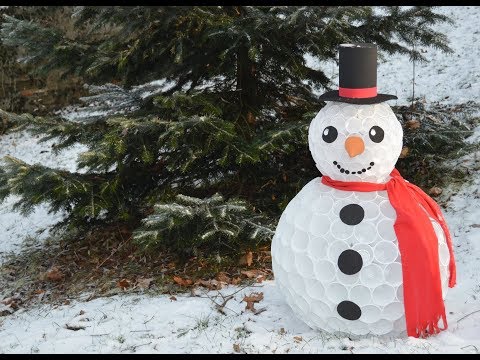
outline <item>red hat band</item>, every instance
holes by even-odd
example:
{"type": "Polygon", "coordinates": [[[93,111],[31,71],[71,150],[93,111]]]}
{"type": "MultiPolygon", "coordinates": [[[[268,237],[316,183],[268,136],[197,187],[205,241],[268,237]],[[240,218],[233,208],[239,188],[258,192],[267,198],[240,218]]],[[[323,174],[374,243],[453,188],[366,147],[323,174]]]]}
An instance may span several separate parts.
{"type": "Polygon", "coordinates": [[[339,96],[343,97],[352,98],[367,98],[376,97],[377,95],[377,87],[363,88],[345,88],[339,87],[339,96]]]}

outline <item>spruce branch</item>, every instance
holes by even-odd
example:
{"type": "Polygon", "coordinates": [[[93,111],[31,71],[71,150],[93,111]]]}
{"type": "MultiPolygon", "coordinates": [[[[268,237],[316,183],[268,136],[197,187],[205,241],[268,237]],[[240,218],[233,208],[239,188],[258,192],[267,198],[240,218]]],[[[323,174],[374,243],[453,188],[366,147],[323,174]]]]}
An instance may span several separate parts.
{"type": "Polygon", "coordinates": [[[273,233],[271,228],[260,223],[260,216],[252,211],[245,202],[238,199],[225,200],[221,195],[215,194],[210,197],[202,199],[178,194],[172,202],[155,204],[154,213],[143,220],[143,225],[134,232],[134,239],[143,244],[162,246],[182,252],[194,252],[206,247],[211,250],[212,246],[220,247],[224,244],[237,244],[237,246],[251,239],[258,241],[268,241],[273,233]]]}

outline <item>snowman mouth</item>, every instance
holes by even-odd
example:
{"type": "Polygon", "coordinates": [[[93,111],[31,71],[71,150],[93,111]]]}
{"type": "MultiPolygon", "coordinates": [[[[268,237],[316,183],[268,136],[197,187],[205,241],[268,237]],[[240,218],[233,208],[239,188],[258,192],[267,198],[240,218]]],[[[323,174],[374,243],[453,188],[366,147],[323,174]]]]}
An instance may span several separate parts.
{"type": "Polygon", "coordinates": [[[369,170],[375,165],[374,162],[370,162],[369,166],[360,170],[356,171],[352,171],[344,168],[336,161],[333,161],[333,163],[338,169],[341,173],[350,174],[359,174],[364,173],[369,170]]]}

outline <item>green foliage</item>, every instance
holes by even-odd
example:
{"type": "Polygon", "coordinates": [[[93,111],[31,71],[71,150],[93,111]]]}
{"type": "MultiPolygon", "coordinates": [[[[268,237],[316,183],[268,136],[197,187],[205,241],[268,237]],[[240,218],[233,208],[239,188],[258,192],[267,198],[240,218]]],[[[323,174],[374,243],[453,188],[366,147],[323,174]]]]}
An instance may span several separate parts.
{"type": "Polygon", "coordinates": [[[20,199],[13,206],[24,214],[29,214],[39,203],[48,203],[52,212],[63,210],[71,214],[68,220],[73,227],[83,224],[92,223],[96,220],[103,218],[105,213],[125,221],[130,219],[131,210],[128,206],[128,198],[121,197],[122,190],[120,182],[115,178],[107,174],[103,175],[94,175],[71,173],[67,171],[50,169],[39,164],[30,165],[18,159],[7,156],[3,158],[5,164],[0,175],[0,199],[2,200],[9,194],[21,195],[20,199]]]}
{"type": "Polygon", "coordinates": [[[155,204],[154,213],[145,218],[142,225],[134,234],[136,241],[142,245],[145,250],[160,245],[174,250],[179,253],[194,254],[197,249],[203,249],[206,244],[208,250],[218,250],[236,252],[251,245],[253,241],[257,243],[263,240],[268,240],[273,234],[272,228],[261,224],[262,219],[251,210],[246,202],[238,199],[231,199],[227,201],[219,194],[203,199],[178,194],[172,202],[155,204]]]}
{"type": "Polygon", "coordinates": [[[77,227],[126,222],[134,228],[144,219],[134,236],[147,248],[163,245],[188,253],[211,246],[219,251],[240,248],[256,230],[255,241],[266,240],[285,206],[303,185],[318,174],[308,149],[307,139],[308,123],[323,105],[315,94],[315,90],[328,88],[332,83],[321,70],[309,67],[305,59],[307,53],[321,61],[334,59],[337,54],[336,45],[346,42],[376,42],[381,53],[399,53],[422,59],[421,53],[412,50],[412,43],[449,50],[445,35],[432,30],[431,25],[448,19],[426,7],[385,7],[380,10],[368,6],[346,7],[315,6],[311,7],[284,6],[120,7],[55,7],[43,10],[36,18],[33,7],[22,7],[21,16],[6,16],[0,31],[0,37],[4,44],[18,47],[21,58],[41,74],[55,70],[82,75],[90,84],[121,83],[125,88],[111,84],[94,88],[95,94],[83,100],[89,105],[78,111],[93,114],[71,120],[2,114],[19,128],[26,126],[46,139],[57,139],[55,149],[60,150],[77,143],[85,144],[89,149],[78,158],[79,174],[24,163],[10,158],[0,174],[1,194],[20,194],[19,207],[24,212],[39,202],[49,202],[54,210],[61,209],[68,213],[66,224],[77,227]],[[66,24],[58,19],[71,19],[66,24]]]}
{"type": "Polygon", "coordinates": [[[231,66],[243,50],[248,59],[255,63],[256,70],[261,76],[266,89],[273,90],[281,85],[294,88],[302,78],[326,85],[330,81],[320,72],[306,67],[303,55],[308,52],[322,60],[336,57],[335,46],[342,42],[354,42],[367,41],[376,42],[382,50],[392,53],[401,52],[423,59],[423,55],[417,50],[412,50],[413,40],[418,45],[432,46],[447,50],[446,36],[431,29],[430,25],[448,18],[436,13],[429,7],[418,7],[404,8],[394,6],[382,7],[381,12],[369,6],[347,6],[343,7],[317,6],[310,7],[282,6],[205,6],[201,7],[179,6],[84,7],[62,7],[64,18],[71,17],[76,31],[68,33],[56,22],[42,15],[42,23],[7,17],[1,32],[2,39],[6,44],[24,46],[29,54],[24,60],[41,64],[43,70],[59,67],[87,75],[93,82],[121,77],[129,84],[145,82],[163,76],[176,81],[177,88],[191,81],[193,86],[204,80],[210,80],[219,74],[224,78],[215,80],[216,85],[226,88],[231,86],[237,76],[235,67],[231,66]]]}

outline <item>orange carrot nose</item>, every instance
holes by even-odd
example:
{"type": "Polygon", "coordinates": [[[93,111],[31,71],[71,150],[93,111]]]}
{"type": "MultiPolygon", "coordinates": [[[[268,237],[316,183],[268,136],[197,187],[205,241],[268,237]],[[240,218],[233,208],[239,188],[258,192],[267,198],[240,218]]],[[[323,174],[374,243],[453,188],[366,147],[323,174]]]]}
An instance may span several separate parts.
{"type": "Polygon", "coordinates": [[[354,157],[364,152],[365,146],[363,141],[361,137],[355,136],[351,136],[346,139],[345,144],[345,148],[350,157],[354,157]]]}

